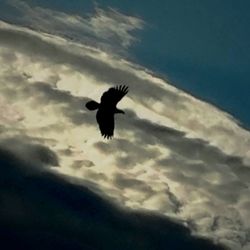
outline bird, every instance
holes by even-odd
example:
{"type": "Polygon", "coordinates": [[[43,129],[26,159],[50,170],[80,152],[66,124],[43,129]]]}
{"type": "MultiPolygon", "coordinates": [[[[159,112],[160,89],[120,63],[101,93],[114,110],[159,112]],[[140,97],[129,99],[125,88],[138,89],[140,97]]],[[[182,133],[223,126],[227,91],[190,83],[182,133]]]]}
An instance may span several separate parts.
{"type": "Polygon", "coordinates": [[[129,90],[128,86],[124,85],[120,85],[108,89],[101,97],[101,99],[100,104],[93,100],[89,101],[85,104],[85,105],[88,110],[97,110],[96,117],[97,123],[99,124],[99,128],[102,136],[108,139],[112,139],[114,132],[115,123],[114,119],[114,115],[118,113],[122,114],[126,113],[122,110],[118,109],[116,106],[119,101],[127,94],[129,90]]]}

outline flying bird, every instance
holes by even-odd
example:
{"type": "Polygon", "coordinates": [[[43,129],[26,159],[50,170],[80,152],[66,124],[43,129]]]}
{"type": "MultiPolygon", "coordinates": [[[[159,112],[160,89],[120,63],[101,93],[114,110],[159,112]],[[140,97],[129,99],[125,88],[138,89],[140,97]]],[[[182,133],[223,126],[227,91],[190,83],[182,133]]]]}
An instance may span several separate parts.
{"type": "Polygon", "coordinates": [[[96,119],[99,125],[100,131],[102,135],[104,138],[111,139],[114,133],[115,122],[114,121],[114,115],[117,113],[125,114],[124,110],[117,109],[116,105],[128,92],[128,86],[122,85],[118,85],[120,86],[113,87],[108,90],[109,91],[104,92],[101,98],[101,102],[97,104],[97,102],[92,100],[86,103],[86,108],[90,110],[96,110],[97,108],[96,119]]]}

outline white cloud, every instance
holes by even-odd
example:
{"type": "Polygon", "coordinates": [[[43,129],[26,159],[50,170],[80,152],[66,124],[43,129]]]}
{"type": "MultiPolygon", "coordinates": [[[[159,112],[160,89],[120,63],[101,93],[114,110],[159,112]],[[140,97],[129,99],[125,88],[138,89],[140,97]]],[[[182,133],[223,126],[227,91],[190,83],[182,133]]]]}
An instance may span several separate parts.
{"type": "Polygon", "coordinates": [[[19,20],[22,24],[39,30],[69,38],[75,40],[82,41],[86,44],[87,43],[92,46],[94,45],[98,47],[109,49],[110,48],[114,49],[115,47],[119,50],[123,48],[126,48],[136,41],[131,32],[132,32],[143,27],[143,21],[140,19],[135,17],[124,15],[113,9],[104,10],[96,7],[94,15],[83,17],[85,16],[74,15],[40,7],[28,5],[26,2],[18,0],[9,0],[9,4],[18,10],[21,14],[19,20]]]}
{"type": "Polygon", "coordinates": [[[213,106],[196,99],[170,85],[163,79],[158,78],[139,66],[111,54],[63,38],[0,22],[0,58],[2,66],[0,70],[0,100],[6,114],[0,116],[1,132],[0,136],[1,140],[13,138],[28,138],[33,143],[41,143],[58,154],[61,168],[56,171],[94,183],[121,204],[135,208],[149,209],[192,222],[198,233],[209,236],[232,245],[239,245],[250,226],[249,215],[249,199],[250,171],[249,167],[250,157],[249,147],[250,133],[239,126],[232,117],[213,106]],[[99,99],[103,91],[112,86],[120,83],[129,85],[130,91],[118,106],[127,110],[125,116],[117,116],[115,138],[111,141],[105,141],[101,138],[93,113],[85,111],[84,104],[90,98],[99,99]]]}

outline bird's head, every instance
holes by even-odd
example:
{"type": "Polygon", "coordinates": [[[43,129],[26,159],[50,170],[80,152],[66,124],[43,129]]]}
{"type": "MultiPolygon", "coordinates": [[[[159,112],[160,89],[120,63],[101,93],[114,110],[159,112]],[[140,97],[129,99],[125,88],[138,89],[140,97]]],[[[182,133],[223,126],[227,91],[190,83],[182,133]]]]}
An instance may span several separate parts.
{"type": "Polygon", "coordinates": [[[92,100],[88,102],[85,104],[85,107],[90,110],[94,110],[98,109],[100,104],[92,100]]]}

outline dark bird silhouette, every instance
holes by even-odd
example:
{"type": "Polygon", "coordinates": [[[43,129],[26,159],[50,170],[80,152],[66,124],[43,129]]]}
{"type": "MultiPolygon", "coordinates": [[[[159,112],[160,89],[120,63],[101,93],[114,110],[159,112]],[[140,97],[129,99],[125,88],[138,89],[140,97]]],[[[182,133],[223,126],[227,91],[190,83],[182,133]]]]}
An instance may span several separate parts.
{"type": "Polygon", "coordinates": [[[117,109],[116,105],[128,92],[128,87],[124,85],[120,85],[120,86],[113,87],[108,90],[109,91],[104,92],[101,98],[101,102],[97,104],[97,102],[92,100],[86,103],[86,108],[90,110],[94,110],[98,109],[96,116],[97,122],[98,122],[101,133],[104,138],[111,139],[114,133],[115,122],[114,121],[114,115],[117,113],[125,114],[124,110],[117,109]]]}

